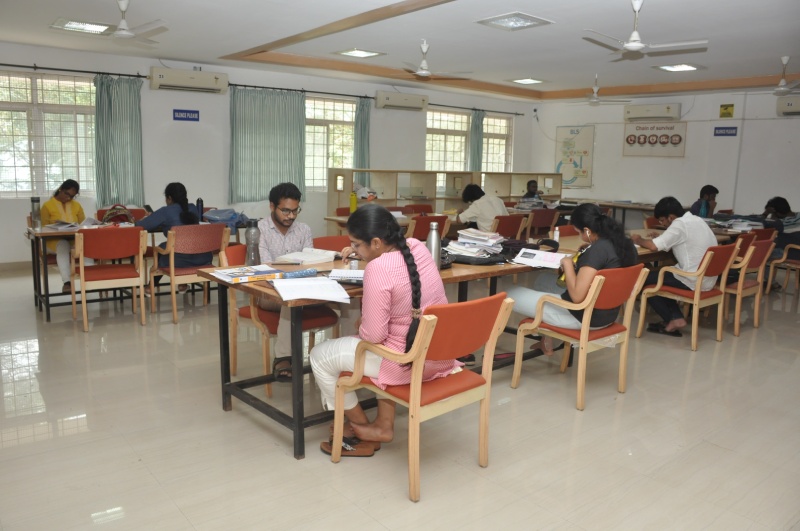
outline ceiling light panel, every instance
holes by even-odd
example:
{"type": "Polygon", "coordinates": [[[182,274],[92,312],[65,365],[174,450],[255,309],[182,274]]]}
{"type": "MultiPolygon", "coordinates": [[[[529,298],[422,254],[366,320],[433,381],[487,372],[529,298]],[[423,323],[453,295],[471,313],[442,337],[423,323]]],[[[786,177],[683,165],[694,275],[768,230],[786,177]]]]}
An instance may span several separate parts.
{"type": "Polygon", "coordinates": [[[515,31],[552,24],[555,22],[537,17],[520,12],[513,12],[484,19],[476,22],[490,27],[507,31],[515,31]]]}
{"type": "Polygon", "coordinates": [[[349,50],[334,52],[336,54],[352,57],[359,58],[368,58],[383,55],[386,53],[358,49],[354,48],[349,50]]]}
{"type": "Polygon", "coordinates": [[[50,25],[50,28],[70,31],[93,34],[103,34],[108,32],[111,28],[109,25],[97,23],[70,20],[62,18],[58,18],[54,23],[50,25]]]}
{"type": "Polygon", "coordinates": [[[520,79],[512,80],[508,80],[514,83],[525,85],[536,84],[543,83],[543,81],[534,79],[529,77],[529,78],[520,79]]]}
{"type": "Polygon", "coordinates": [[[683,72],[694,71],[703,68],[696,65],[686,64],[678,64],[674,65],[666,65],[653,67],[661,70],[669,72],[683,72]]]}

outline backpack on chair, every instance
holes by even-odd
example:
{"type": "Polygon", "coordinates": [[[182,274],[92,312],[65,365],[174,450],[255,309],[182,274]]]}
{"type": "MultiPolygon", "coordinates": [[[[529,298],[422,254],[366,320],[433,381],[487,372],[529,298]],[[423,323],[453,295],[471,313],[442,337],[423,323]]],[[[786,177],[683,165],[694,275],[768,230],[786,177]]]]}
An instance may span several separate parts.
{"type": "Polygon", "coordinates": [[[104,223],[134,223],[135,219],[130,210],[121,204],[114,204],[105,213],[101,221],[104,223]]]}

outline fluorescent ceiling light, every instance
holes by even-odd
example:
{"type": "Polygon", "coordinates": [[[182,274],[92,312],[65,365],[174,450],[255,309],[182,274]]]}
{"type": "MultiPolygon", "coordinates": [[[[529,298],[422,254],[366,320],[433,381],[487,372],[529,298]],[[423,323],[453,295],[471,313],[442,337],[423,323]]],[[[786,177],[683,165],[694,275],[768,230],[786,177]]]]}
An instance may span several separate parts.
{"type": "Polygon", "coordinates": [[[688,64],[678,64],[676,65],[667,65],[661,66],[655,67],[668,72],[680,72],[693,71],[698,69],[698,67],[688,64]]]}
{"type": "Polygon", "coordinates": [[[51,28],[92,34],[102,34],[110,29],[110,26],[105,24],[77,21],[70,20],[59,18],[50,26],[51,28]]]}
{"type": "Polygon", "coordinates": [[[508,31],[514,31],[552,24],[555,22],[549,20],[536,17],[520,12],[507,13],[509,14],[500,15],[477,21],[479,23],[491,27],[508,31]]]}
{"type": "Polygon", "coordinates": [[[367,58],[381,55],[385,55],[385,53],[358,49],[356,48],[350,50],[335,52],[337,54],[353,57],[360,58],[367,58]]]}
{"type": "Polygon", "coordinates": [[[533,79],[529,77],[529,78],[520,79],[514,80],[509,80],[514,83],[523,84],[523,85],[536,84],[542,83],[544,81],[533,79]]]}

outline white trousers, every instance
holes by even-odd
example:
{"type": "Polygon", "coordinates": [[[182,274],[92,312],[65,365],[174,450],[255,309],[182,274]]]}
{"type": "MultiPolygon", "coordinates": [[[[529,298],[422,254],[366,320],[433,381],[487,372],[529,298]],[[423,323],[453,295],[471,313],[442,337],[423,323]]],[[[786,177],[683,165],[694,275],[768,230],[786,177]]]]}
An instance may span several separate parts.
{"type": "MultiPolygon", "coordinates": [[[[72,247],[70,240],[58,240],[56,247],[56,258],[57,264],[63,283],[69,282],[71,278],[71,266],[72,268],[70,252],[72,247]]],[[[90,258],[85,258],[84,263],[86,265],[94,265],[94,260],[90,258]]]]}
{"type": "MultiPolygon", "coordinates": [[[[335,407],[335,386],[341,372],[353,370],[357,345],[361,340],[357,337],[344,337],[342,338],[329,340],[315,346],[310,353],[310,361],[313,373],[320,390],[323,408],[332,411],[335,407]]],[[[382,357],[367,351],[364,374],[369,377],[378,378],[382,357]]],[[[355,391],[345,394],[344,407],[345,411],[352,409],[359,403],[355,391]]]]}
{"type": "MultiPolygon", "coordinates": [[[[544,296],[554,294],[517,286],[513,286],[506,290],[508,296],[515,300],[514,311],[529,317],[536,317],[535,313],[539,299],[544,296]]],[[[551,304],[545,303],[543,310],[542,320],[546,323],[555,326],[570,329],[581,329],[581,322],[577,319],[565,308],[551,304]]]]}

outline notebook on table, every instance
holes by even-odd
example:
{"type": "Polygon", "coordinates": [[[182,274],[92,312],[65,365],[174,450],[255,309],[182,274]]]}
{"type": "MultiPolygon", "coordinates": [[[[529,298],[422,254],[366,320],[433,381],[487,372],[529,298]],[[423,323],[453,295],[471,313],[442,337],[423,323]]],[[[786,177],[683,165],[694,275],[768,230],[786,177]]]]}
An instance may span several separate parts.
{"type": "Polygon", "coordinates": [[[329,272],[329,278],[342,283],[346,283],[363,285],[364,270],[335,269],[334,269],[329,272]]]}

